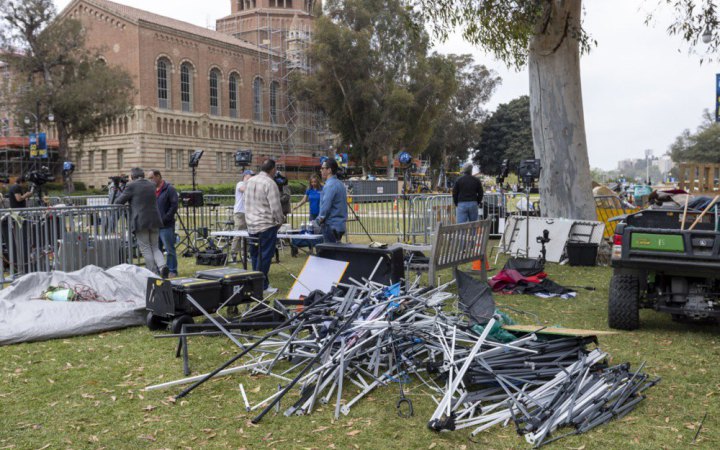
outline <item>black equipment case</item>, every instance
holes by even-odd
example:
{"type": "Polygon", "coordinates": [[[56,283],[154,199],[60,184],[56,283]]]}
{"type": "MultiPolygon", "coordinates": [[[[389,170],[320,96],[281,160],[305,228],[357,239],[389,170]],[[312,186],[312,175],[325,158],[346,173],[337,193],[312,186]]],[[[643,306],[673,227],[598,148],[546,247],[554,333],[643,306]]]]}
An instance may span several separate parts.
{"type": "Polygon", "coordinates": [[[391,246],[387,248],[372,248],[366,245],[321,243],[315,247],[317,256],[329,259],[350,262],[341,280],[342,283],[352,283],[348,280],[352,277],[360,282],[363,277],[369,278],[379,259],[383,259],[372,280],[373,281],[388,285],[401,281],[404,277],[403,249],[398,246],[391,246]]]}
{"type": "Polygon", "coordinates": [[[221,305],[230,299],[225,306],[235,306],[241,303],[247,303],[251,301],[250,296],[261,301],[263,297],[263,288],[264,276],[262,272],[256,271],[250,271],[234,268],[219,268],[213,269],[203,270],[196,272],[196,277],[200,279],[215,280],[219,281],[221,286],[221,305]]]}
{"type": "Polygon", "coordinates": [[[221,296],[222,286],[218,280],[213,280],[194,278],[177,278],[169,280],[154,278],[149,278],[146,293],[146,309],[154,316],[165,318],[171,318],[185,315],[196,316],[203,314],[187,298],[188,294],[203,308],[209,313],[215,312],[221,304],[221,296]]]}
{"type": "Polygon", "coordinates": [[[218,249],[207,249],[197,253],[196,258],[196,264],[199,265],[224,266],[227,256],[227,254],[218,249]]]}

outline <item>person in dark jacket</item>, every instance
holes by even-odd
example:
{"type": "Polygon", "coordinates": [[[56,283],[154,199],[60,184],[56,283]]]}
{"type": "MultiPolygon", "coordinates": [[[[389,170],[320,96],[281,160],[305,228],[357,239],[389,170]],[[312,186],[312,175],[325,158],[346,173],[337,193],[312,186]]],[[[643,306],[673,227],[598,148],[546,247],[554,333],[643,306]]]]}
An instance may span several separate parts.
{"type": "Polygon", "coordinates": [[[466,164],[462,170],[463,175],[456,182],[452,190],[453,202],[456,207],[456,223],[461,223],[478,221],[478,209],[482,202],[483,196],[483,189],[481,181],[472,175],[472,164],[466,164]]]}
{"type": "Polygon", "coordinates": [[[160,243],[161,250],[164,248],[167,253],[167,264],[170,277],[177,277],[178,265],[175,244],[176,240],[175,233],[175,217],[178,207],[178,195],[175,187],[163,179],[160,171],[156,169],[148,172],[148,179],[155,184],[156,190],[157,203],[163,224],[159,231],[160,243]]]}
{"type": "Polygon", "coordinates": [[[164,225],[159,211],[155,194],[155,185],[150,181],[144,178],[144,171],[140,168],[133,168],[130,175],[131,179],[122,194],[115,200],[115,204],[130,204],[130,227],[136,238],[138,247],[145,260],[145,267],[167,279],[169,270],[165,263],[165,258],[159,248],[159,229],[164,225]]]}

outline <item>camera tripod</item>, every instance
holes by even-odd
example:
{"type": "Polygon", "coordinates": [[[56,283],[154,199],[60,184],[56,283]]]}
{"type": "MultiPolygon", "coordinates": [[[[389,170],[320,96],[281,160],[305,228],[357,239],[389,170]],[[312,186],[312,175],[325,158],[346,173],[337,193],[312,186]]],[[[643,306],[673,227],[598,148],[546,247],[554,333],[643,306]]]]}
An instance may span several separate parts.
{"type": "Polygon", "coordinates": [[[185,246],[185,250],[182,252],[182,256],[187,257],[193,256],[200,252],[201,249],[197,241],[206,241],[207,237],[207,234],[202,232],[203,229],[197,227],[196,207],[183,204],[183,208],[185,212],[185,220],[179,208],[176,214],[176,219],[183,233],[182,239],[177,243],[176,247],[185,246]],[[190,209],[193,209],[192,214],[190,213],[190,209]]]}

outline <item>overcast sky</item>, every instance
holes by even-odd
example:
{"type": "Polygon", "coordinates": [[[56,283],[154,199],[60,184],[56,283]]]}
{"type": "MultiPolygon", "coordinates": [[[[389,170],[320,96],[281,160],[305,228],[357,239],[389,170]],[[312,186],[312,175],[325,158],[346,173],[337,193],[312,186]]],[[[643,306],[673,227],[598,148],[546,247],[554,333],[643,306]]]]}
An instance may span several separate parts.
{"type": "MultiPolygon", "coordinates": [[[[715,86],[715,73],[719,71],[716,63],[699,65],[700,56],[688,54],[687,47],[676,37],[669,37],[665,31],[671,17],[662,11],[654,23],[648,26],[644,25],[645,14],[657,5],[657,0],[585,0],[584,27],[599,44],[581,59],[584,108],[590,163],[593,168],[614,169],[620,159],[644,157],[644,149],[651,149],[657,157],[665,153],[672,142],[685,128],[695,129],[700,123],[703,109],[714,110],[715,86]]],[[[114,0],[125,4],[202,26],[214,25],[215,19],[230,14],[230,0],[207,0],[200,3],[195,0],[114,0]]],[[[515,72],[457,37],[437,47],[444,53],[473,53],[477,61],[497,71],[503,79],[503,84],[496,92],[488,106],[489,111],[519,96],[528,94],[527,71],[515,72]]],[[[60,12],[71,0],[54,0],[60,12]]]]}

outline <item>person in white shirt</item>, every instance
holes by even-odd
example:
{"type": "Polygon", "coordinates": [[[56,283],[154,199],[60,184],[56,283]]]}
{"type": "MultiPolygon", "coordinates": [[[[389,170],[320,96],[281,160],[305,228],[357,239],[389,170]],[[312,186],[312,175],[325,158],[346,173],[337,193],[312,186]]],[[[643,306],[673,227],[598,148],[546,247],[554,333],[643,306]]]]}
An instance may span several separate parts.
{"type": "MultiPolygon", "coordinates": [[[[242,180],[237,183],[235,190],[235,202],[233,212],[235,230],[247,230],[247,225],[245,215],[245,206],[244,195],[247,182],[255,173],[251,170],[245,170],[243,173],[242,180]]],[[[240,249],[241,238],[235,237],[232,242],[230,254],[231,258],[231,263],[237,262],[237,256],[240,249]]]]}

